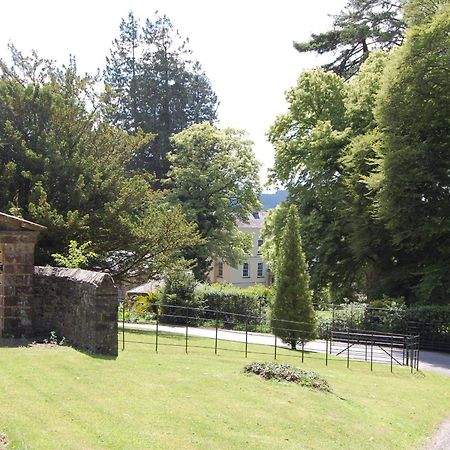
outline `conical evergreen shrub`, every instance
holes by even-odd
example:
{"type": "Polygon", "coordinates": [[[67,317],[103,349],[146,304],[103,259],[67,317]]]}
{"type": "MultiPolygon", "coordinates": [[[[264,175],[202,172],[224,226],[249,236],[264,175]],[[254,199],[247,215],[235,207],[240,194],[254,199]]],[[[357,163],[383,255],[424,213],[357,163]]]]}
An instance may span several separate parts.
{"type": "Polygon", "coordinates": [[[289,210],[284,228],[280,255],[278,263],[276,285],[276,293],[271,310],[271,330],[278,337],[295,348],[298,341],[307,341],[315,338],[316,327],[315,314],[313,309],[305,256],[303,252],[300,234],[300,219],[295,205],[291,205],[289,210]]]}

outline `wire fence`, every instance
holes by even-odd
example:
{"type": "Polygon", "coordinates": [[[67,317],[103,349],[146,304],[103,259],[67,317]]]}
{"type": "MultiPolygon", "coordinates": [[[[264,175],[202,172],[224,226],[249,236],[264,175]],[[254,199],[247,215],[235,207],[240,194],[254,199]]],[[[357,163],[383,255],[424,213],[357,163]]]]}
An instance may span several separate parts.
{"type": "Polygon", "coordinates": [[[121,303],[121,326],[119,337],[121,349],[125,351],[128,343],[151,345],[157,353],[163,346],[172,346],[183,347],[186,354],[192,348],[204,348],[212,350],[217,355],[219,351],[231,351],[243,353],[246,358],[250,355],[267,355],[276,359],[283,350],[283,357],[294,357],[304,362],[306,357],[311,358],[322,359],[327,366],[330,361],[345,361],[348,368],[352,361],[364,361],[370,365],[370,370],[374,370],[374,363],[389,364],[392,373],[394,366],[408,366],[412,372],[419,370],[420,342],[418,334],[385,333],[374,330],[363,330],[355,328],[335,329],[330,325],[319,330],[318,340],[310,340],[303,337],[311,334],[311,323],[276,319],[269,320],[265,317],[208,309],[169,305],[152,305],[151,317],[146,324],[136,325],[126,321],[128,305],[126,301],[121,303]],[[296,351],[286,353],[286,341],[291,343],[296,351]],[[276,330],[276,336],[260,330],[268,331],[272,328],[276,330]],[[209,346],[204,344],[204,338],[208,338],[213,345],[209,346]],[[178,335],[177,339],[166,339],[171,335],[178,335]],[[152,339],[140,339],[145,334],[152,339]]]}

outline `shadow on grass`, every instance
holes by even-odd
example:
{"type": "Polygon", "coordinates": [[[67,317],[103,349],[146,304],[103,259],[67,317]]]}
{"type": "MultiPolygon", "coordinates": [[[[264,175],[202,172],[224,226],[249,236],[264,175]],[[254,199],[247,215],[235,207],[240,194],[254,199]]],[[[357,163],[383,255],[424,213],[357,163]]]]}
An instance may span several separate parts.
{"type": "Polygon", "coordinates": [[[24,347],[28,347],[34,343],[34,340],[33,340],[29,338],[14,338],[10,337],[12,338],[0,338],[0,348],[13,348],[24,347]]]}
{"type": "Polygon", "coordinates": [[[117,359],[117,356],[105,354],[95,353],[84,348],[74,346],[69,343],[62,345],[48,342],[48,339],[45,339],[40,336],[38,337],[36,336],[31,338],[30,337],[12,338],[0,338],[0,348],[34,348],[38,347],[45,348],[49,348],[70,347],[76,351],[95,359],[108,360],[113,360],[117,359]]]}

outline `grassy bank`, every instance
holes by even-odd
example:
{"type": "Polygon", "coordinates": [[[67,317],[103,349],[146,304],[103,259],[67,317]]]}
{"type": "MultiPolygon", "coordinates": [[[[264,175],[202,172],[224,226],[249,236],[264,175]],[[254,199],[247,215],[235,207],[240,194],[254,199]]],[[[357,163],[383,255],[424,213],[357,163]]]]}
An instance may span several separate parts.
{"type": "MultiPolygon", "coordinates": [[[[377,365],[373,373],[365,363],[353,363],[349,370],[343,360],[333,360],[327,368],[322,358],[306,357],[304,364],[285,355],[293,355],[288,350],[280,350],[278,359],[318,373],[328,380],[335,394],[317,392],[291,384],[263,380],[251,374],[242,374],[244,363],[255,360],[269,360],[269,356],[253,355],[246,360],[242,354],[228,350],[241,350],[243,345],[221,342],[218,356],[214,356],[212,340],[192,338],[188,356],[182,348],[171,344],[183,344],[183,336],[165,335],[160,342],[160,352],[156,354],[153,347],[134,343],[127,343],[127,350],[114,359],[91,356],[66,347],[46,348],[0,348],[0,430],[8,434],[11,448],[47,449],[223,449],[290,449],[408,449],[419,448],[436,425],[450,413],[450,379],[431,373],[411,375],[407,369],[397,368],[392,375],[388,366],[377,365]]],[[[145,342],[154,337],[141,333],[133,333],[129,338],[145,342]]],[[[258,351],[258,346],[252,345],[252,350],[258,351]]]]}

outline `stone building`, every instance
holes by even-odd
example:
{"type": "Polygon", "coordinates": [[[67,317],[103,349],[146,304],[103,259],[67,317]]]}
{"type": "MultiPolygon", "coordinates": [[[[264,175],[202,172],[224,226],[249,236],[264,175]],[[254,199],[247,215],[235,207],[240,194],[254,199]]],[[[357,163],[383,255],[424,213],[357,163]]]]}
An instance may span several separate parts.
{"type": "Polygon", "coordinates": [[[250,254],[247,255],[243,263],[237,267],[233,267],[220,260],[214,261],[212,269],[209,275],[209,281],[217,283],[229,283],[239,287],[245,288],[257,284],[262,284],[267,286],[272,284],[273,276],[266,263],[261,256],[260,249],[263,242],[260,236],[260,233],[263,225],[266,212],[255,212],[251,214],[246,222],[238,221],[238,229],[250,235],[252,240],[252,248],[250,254]]]}

